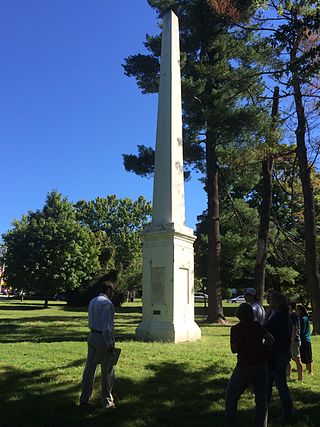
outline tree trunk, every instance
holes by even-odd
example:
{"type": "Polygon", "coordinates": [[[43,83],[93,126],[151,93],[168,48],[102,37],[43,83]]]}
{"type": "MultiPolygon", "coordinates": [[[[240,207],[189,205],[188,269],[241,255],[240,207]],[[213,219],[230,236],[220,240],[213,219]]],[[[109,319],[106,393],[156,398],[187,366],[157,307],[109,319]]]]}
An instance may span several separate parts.
{"type": "Polygon", "coordinates": [[[278,112],[279,98],[279,87],[275,87],[273,97],[272,114],[272,118],[269,137],[268,135],[266,142],[268,152],[262,162],[261,176],[262,198],[259,211],[260,220],[258,234],[258,238],[256,260],[254,271],[254,284],[257,291],[257,296],[261,304],[262,303],[265,286],[265,270],[268,251],[269,228],[272,204],[273,180],[272,182],[273,160],[274,160],[272,151],[274,144],[274,134],[278,112]]]}
{"type": "MultiPolygon", "coordinates": [[[[292,83],[294,94],[294,99],[298,122],[296,131],[297,155],[299,167],[299,173],[302,185],[304,201],[304,221],[305,243],[305,250],[306,272],[307,282],[310,290],[312,307],[313,330],[313,334],[320,334],[320,282],[317,257],[316,234],[315,208],[313,187],[311,177],[311,168],[308,162],[306,144],[305,140],[306,134],[306,119],[301,90],[301,84],[297,71],[292,72],[292,83]]],[[[291,63],[295,63],[297,59],[297,50],[299,45],[298,42],[291,52],[291,63]]]]}
{"type": "Polygon", "coordinates": [[[207,180],[208,210],[208,263],[207,270],[208,306],[208,316],[207,320],[210,322],[222,322],[224,318],[222,303],[221,287],[220,266],[221,249],[220,230],[219,203],[219,173],[216,155],[216,146],[212,132],[208,129],[206,133],[206,158],[207,180]]]}
{"type": "Polygon", "coordinates": [[[44,304],[43,308],[45,309],[48,308],[48,298],[49,297],[45,296],[44,304]]]}

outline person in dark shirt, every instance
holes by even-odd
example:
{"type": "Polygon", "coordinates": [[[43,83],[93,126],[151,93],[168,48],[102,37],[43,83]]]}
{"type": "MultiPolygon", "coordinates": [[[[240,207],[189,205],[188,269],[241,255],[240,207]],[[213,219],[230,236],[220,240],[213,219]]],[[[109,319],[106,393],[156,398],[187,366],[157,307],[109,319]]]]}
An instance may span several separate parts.
{"type": "Polygon", "coordinates": [[[312,375],[312,349],[311,342],[310,327],[310,323],[308,313],[306,308],[300,303],[297,307],[297,312],[300,318],[300,327],[301,349],[300,347],[301,355],[301,359],[302,363],[306,364],[306,368],[308,373],[312,375]]]}
{"type": "Polygon", "coordinates": [[[271,345],[274,341],[272,335],[267,332],[259,323],[254,321],[254,312],[252,307],[249,303],[244,303],[239,306],[236,314],[240,321],[237,325],[231,327],[230,336],[230,341],[231,351],[237,354],[237,364],[229,381],[226,392],[225,411],[225,427],[234,427],[236,424],[237,404],[240,397],[248,386],[252,385],[254,390],[256,406],[254,422],[254,427],[267,427],[267,406],[266,385],[267,377],[266,348],[264,343],[271,345]]]}
{"type": "Polygon", "coordinates": [[[291,329],[288,306],[287,300],[283,294],[277,292],[273,292],[270,297],[270,306],[274,313],[265,324],[265,329],[273,335],[275,341],[269,354],[269,368],[267,394],[268,402],[270,401],[272,394],[272,390],[274,383],[278,390],[280,398],[284,420],[288,420],[292,417],[293,411],[293,406],[290,392],[287,385],[286,370],[291,357],[290,349],[291,339],[291,329]]]}

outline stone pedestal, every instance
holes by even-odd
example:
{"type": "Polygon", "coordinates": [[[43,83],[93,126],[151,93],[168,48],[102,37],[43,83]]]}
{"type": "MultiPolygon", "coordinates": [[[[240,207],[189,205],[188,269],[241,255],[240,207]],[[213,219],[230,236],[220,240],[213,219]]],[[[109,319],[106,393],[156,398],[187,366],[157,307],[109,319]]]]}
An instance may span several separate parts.
{"type": "Polygon", "coordinates": [[[178,342],[198,340],[201,336],[201,330],[194,321],[194,262],[193,243],[195,239],[191,229],[184,227],[180,229],[174,229],[173,224],[167,224],[166,226],[145,230],[142,236],[143,240],[143,316],[142,321],[136,331],[137,339],[178,342]]]}

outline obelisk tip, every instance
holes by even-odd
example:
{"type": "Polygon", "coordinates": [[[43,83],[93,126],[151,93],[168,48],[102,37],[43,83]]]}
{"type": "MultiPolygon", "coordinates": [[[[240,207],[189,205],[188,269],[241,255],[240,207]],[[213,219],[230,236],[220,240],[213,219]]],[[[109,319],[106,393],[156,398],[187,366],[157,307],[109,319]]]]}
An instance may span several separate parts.
{"type": "Polygon", "coordinates": [[[163,19],[165,16],[171,14],[175,16],[176,18],[177,16],[177,15],[173,9],[169,8],[167,9],[166,9],[159,14],[159,17],[163,19]]]}

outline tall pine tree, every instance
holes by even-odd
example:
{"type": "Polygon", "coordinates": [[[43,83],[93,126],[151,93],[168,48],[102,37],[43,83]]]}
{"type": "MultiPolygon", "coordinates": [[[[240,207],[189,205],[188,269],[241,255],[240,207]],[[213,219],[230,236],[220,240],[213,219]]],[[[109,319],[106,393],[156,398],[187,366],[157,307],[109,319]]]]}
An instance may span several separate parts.
{"type": "Polygon", "coordinates": [[[296,128],[293,132],[296,146],[296,152],[304,200],[305,266],[307,280],[312,300],[313,318],[313,332],[320,335],[320,281],[316,240],[316,226],[315,203],[312,175],[313,160],[311,154],[316,142],[319,127],[318,112],[315,118],[314,111],[318,110],[319,104],[319,78],[320,62],[319,58],[320,38],[320,18],[319,1],[309,0],[277,0],[270,2],[263,0],[254,2],[262,7],[252,17],[249,25],[238,25],[242,28],[247,27],[248,31],[261,31],[266,41],[271,46],[278,51],[278,59],[268,71],[277,82],[280,87],[280,99],[285,99],[285,107],[290,108],[290,126],[296,128]]]}
{"type": "MultiPolygon", "coordinates": [[[[219,184],[219,165],[221,153],[230,145],[240,146],[256,136],[259,127],[260,111],[252,101],[262,90],[259,77],[247,79],[254,69],[259,74],[259,64],[265,53],[248,32],[243,30],[231,31],[228,23],[213,10],[206,0],[149,0],[150,6],[157,10],[160,18],[170,7],[178,15],[180,22],[180,33],[184,136],[184,152],[186,167],[195,168],[204,173],[206,190],[208,197],[208,241],[207,286],[209,298],[208,303],[208,321],[213,322],[221,321],[224,317],[222,306],[220,264],[221,244],[220,231],[219,184]]],[[[154,37],[147,35],[145,45],[149,52],[148,56],[140,54],[128,57],[124,66],[126,75],[135,77],[138,85],[143,93],[153,93],[158,91],[159,77],[160,35],[154,37]]],[[[149,147],[139,146],[139,155],[123,155],[126,169],[142,175],[147,175],[153,172],[153,150],[149,147]]]]}

